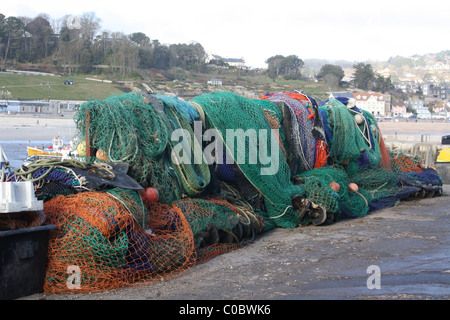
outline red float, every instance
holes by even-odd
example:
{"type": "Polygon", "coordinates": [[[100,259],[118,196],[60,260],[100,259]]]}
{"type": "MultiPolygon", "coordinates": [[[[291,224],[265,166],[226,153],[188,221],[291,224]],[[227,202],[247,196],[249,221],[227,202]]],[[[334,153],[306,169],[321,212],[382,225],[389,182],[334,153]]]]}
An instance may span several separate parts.
{"type": "Polygon", "coordinates": [[[152,187],[149,187],[144,190],[143,190],[141,194],[146,201],[153,203],[153,202],[157,202],[159,199],[159,195],[158,190],[152,187]]]}

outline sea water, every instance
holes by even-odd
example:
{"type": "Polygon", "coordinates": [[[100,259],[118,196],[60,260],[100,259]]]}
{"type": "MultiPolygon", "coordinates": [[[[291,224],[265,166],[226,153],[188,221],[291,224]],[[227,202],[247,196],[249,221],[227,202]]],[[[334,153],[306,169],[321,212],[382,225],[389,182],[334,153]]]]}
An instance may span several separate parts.
{"type": "Polygon", "coordinates": [[[28,155],[27,146],[42,148],[47,148],[51,146],[52,142],[48,140],[0,140],[0,144],[10,164],[11,169],[14,170],[18,169],[23,163],[26,159],[28,155]]]}

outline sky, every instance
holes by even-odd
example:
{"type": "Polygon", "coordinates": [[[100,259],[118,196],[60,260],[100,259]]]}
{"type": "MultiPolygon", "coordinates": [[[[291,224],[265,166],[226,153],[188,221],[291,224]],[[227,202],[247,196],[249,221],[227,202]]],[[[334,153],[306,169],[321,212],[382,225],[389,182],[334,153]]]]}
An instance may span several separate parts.
{"type": "Polygon", "coordinates": [[[415,54],[437,53],[443,50],[450,50],[450,0],[381,0],[373,1],[349,0],[312,0],[306,1],[284,0],[232,0],[222,1],[200,0],[128,0],[124,1],[90,0],[60,1],[50,0],[5,0],[0,7],[0,12],[6,16],[23,16],[34,18],[44,12],[52,19],[59,19],[67,15],[81,15],[87,12],[94,12],[101,21],[101,31],[130,33],[143,32],[152,40],[158,40],[163,44],[172,44],[198,42],[204,47],[205,51],[227,58],[243,58],[249,66],[267,68],[266,60],[275,55],[295,55],[302,59],[348,60],[354,62],[385,60],[393,56],[411,56],[415,54]]]}

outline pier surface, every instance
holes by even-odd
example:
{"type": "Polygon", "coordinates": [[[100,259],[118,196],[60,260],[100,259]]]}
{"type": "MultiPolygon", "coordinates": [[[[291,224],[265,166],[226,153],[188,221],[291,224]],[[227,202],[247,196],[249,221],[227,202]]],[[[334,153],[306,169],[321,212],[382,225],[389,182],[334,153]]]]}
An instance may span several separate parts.
{"type": "Polygon", "coordinates": [[[331,225],[301,227],[290,229],[277,229],[264,233],[252,242],[234,251],[220,255],[202,264],[195,266],[176,277],[152,284],[122,288],[118,290],[88,294],[65,294],[61,295],[37,294],[22,298],[32,300],[42,299],[51,300],[149,300],[252,300],[353,299],[419,299],[448,300],[450,296],[450,195],[450,185],[444,185],[444,196],[403,201],[400,205],[375,211],[362,218],[341,220],[331,225]]]}

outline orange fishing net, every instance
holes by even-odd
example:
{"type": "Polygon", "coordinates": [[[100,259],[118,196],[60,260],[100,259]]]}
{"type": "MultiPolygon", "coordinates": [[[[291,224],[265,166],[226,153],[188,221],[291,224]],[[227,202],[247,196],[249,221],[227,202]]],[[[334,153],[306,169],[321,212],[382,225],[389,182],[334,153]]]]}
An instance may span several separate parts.
{"type": "Polygon", "coordinates": [[[417,172],[422,172],[423,166],[417,158],[410,155],[399,152],[391,151],[390,154],[390,158],[392,166],[393,171],[396,172],[400,173],[417,172]]]}
{"type": "Polygon", "coordinates": [[[377,141],[379,145],[381,156],[381,162],[380,167],[386,170],[390,171],[392,166],[391,161],[391,159],[388,148],[387,148],[382,135],[381,136],[381,131],[377,125],[377,129],[379,133],[379,134],[377,138],[377,141]]]}
{"type": "MultiPolygon", "coordinates": [[[[47,222],[56,225],[57,229],[50,234],[48,264],[44,291],[52,293],[79,292],[91,292],[107,290],[138,283],[155,281],[162,278],[166,279],[194,265],[205,261],[219,254],[238,248],[242,240],[252,235],[245,230],[251,213],[233,206],[222,198],[198,199],[183,199],[175,202],[172,206],[159,203],[148,203],[143,201],[137,192],[117,188],[106,192],[85,192],[74,195],[56,197],[45,203],[47,222]]],[[[258,232],[263,228],[258,224],[258,232]]],[[[258,223],[262,222],[255,218],[258,223]]]]}

